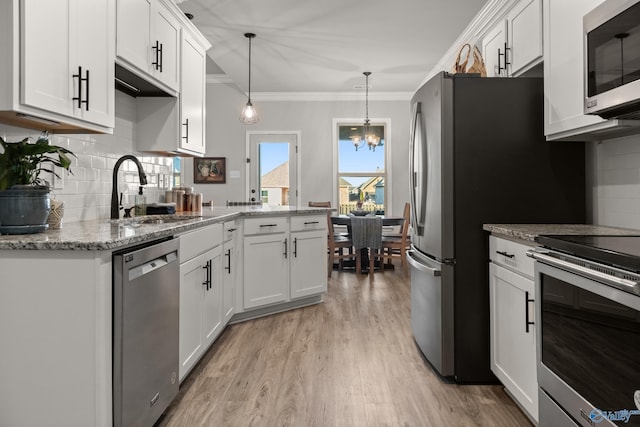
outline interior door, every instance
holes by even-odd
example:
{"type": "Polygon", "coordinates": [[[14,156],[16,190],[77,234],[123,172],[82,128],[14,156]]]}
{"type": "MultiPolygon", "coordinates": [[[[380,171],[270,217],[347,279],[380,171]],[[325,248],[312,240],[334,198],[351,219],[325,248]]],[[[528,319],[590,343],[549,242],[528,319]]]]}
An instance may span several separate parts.
{"type": "Polygon", "coordinates": [[[253,202],[262,201],[265,205],[278,206],[290,205],[298,206],[298,181],[297,177],[298,133],[277,134],[273,133],[251,133],[249,137],[248,180],[249,185],[248,192],[248,200],[253,202]]]}

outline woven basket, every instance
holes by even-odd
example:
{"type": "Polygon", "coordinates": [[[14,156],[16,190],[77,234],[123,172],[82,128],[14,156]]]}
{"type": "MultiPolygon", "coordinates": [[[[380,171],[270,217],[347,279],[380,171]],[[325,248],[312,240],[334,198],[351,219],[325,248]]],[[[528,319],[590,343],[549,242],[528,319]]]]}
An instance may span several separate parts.
{"type": "Polygon", "coordinates": [[[51,207],[47,221],[49,225],[49,229],[60,229],[61,227],[63,217],[64,213],[64,203],[56,200],[51,200],[51,207]]]}

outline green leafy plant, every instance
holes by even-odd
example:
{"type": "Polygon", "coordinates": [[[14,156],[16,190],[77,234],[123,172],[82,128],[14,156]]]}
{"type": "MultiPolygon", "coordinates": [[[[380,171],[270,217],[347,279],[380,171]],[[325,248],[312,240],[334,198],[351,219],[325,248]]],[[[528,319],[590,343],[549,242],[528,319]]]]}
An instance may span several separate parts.
{"type": "Polygon", "coordinates": [[[71,156],[76,157],[71,151],[65,148],[49,144],[48,133],[44,131],[35,143],[29,143],[30,137],[18,142],[7,142],[0,136],[0,144],[4,150],[0,155],[0,190],[8,189],[15,185],[27,185],[48,187],[47,182],[40,177],[40,172],[48,172],[60,177],[53,169],[53,166],[61,167],[70,172],[71,156]]]}

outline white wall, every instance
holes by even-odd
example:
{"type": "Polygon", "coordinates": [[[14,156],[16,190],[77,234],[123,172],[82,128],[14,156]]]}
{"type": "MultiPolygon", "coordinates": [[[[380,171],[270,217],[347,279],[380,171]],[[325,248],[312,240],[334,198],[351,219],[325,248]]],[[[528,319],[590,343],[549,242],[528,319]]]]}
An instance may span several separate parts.
{"type": "MultiPolygon", "coordinates": [[[[337,118],[353,118],[364,117],[364,99],[360,101],[269,101],[252,100],[262,118],[256,125],[248,126],[241,124],[238,118],[247,97],[232,84],[210,83],[207,87],[207,156],[227,158],[227,184],[207,184],[195,185],[195,191],[203,193],[205,200],[213,200],[215,205],[223,205],[226,200],[246,201],[245,178],[246,159],[245,146],[245,131],[301,131],[301,188],[300,203],[303,207],[310,200],[331,200],[333,193],[333,138],[332,119],[337,118]],[[240,171],[240,178],[230,178],[230,171],[240,171]]],[[[391,118],[391,133],[390,137],[391,157],[391,191],[392,195],[391,214],[402,214],[404,203],[409,201],[409,147],[410,101],[373,101],[369,100],[369,114],[371,118],[391,118]]],[[[184,177],[186,185],[193,185],[193,164],[187,160],[184,177]]]]}
{"type": "Polygon", "coordinates": [[[593,158],[591,165],[592,172],[593,224],[640,229],[640,136],[631,136],[604,141],[592,144],[593,158]]]}
{"type": "MultiPolygon", "coordinates": [[[[52,197],[64,203],[64,214],[63,223],[110,217],[110,205],[112,186],[112,172],[118,158],[125,154],[133,154],[140,158],[149,182],[144,191],[148,203],[163,200],[164,190],[170,183],[170,177],[172,173],[172,158],[150,156],[135,152],[135,126],[136,120],[135,99],[116,91],[116,121],[113,135],[82,134],[74,135],[50,135],[50,143],[70,149],[77,156],[71,167],[72,175],[64,175],[64,188],[51,191],[52,197]]],[[[119,179],[119,191],[125,194],[124,201],[130,194],[132,203],[138,188],[138,175],[134,163],[126,160],[120,168],[119,179]]],[[[17,141],[29,136],[36,139],[41,132],[32,130],[13,127],[0,124],[0,135],[8,141],[17,141]]]]}

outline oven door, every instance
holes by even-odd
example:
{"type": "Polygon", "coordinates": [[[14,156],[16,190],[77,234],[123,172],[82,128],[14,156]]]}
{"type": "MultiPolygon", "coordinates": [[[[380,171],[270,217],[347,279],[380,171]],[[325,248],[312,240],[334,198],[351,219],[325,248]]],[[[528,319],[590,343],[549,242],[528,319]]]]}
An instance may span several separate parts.
{"type": "MultiPolygon", "coordinates": [[[[538,377],[541,400],[550,398],[556,403],[579,425],[588,426],[599,425],[640,426],[640,297],[605,284],[585,273],[578,273],[540,261],[536,256],[535,270],[536,300],[538,377]]],[[[557,414],[546,413],[542,404],[539,416],[541,426],[553,425],[557,414]]]]}

